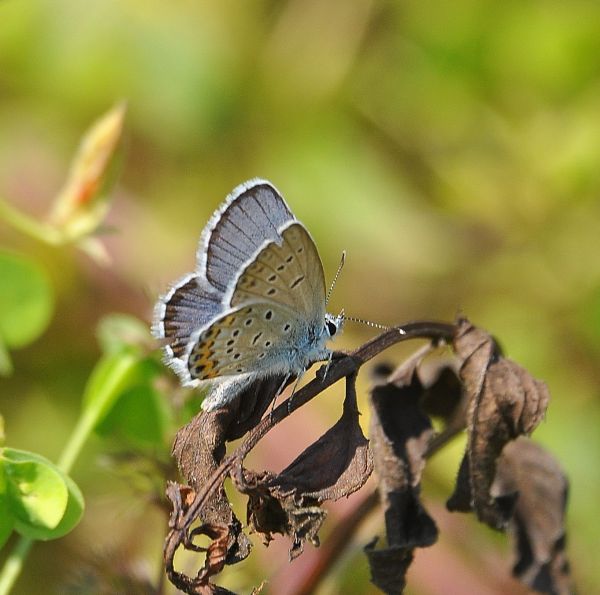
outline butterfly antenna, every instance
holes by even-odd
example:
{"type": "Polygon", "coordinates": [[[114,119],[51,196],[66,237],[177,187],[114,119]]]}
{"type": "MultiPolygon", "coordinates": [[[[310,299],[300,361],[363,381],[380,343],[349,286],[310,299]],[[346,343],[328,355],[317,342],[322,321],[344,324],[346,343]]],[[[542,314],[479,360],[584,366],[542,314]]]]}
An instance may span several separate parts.
{"type": "Polygon", "coordinates": [[[326,301],[325,304],[327,305],[337,281],[345,263],[346,252],[345,249],[342,253],[339,265],[336,273],[330,287],[326,297],[326,301]]]}
{"type": "Polygon", "coordinates": [[[349,321],[363,324],[370,327],[377,328],[383,330],[390,330],[391,327],[383,325],[370,321],[354,317],[349,317],[344,315],[342,316],[345,321],[349,321]]]}

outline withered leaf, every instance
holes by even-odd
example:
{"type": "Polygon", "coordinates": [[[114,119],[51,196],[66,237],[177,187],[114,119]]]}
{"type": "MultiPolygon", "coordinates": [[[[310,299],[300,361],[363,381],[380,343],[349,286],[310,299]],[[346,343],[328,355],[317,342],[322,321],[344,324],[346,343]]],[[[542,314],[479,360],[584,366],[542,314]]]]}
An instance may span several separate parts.
{"type": "Polygon", "coordinates": [[[469,456],[466,452],[461,461],[457,477],[455,488],[453,493],[447,501],[447,509],[453,512],[471,512],[473,508],[471,488],[469,456]]]}
{"type": "Polygon", "coordinates": [[[380,589],[388,595],[400,595],[403,591],[406,584],[405,575],[413,559],[413,548],[401,546],[392,546],[379,549],[375,549],[378,539],[376,538],[364,548],[368,561],[371,574],[371,581],[380,589]]]}
{"type": "Polygon", "coordinates": [[[210,544],[207,548],[193,547],[198,551],[206,551],[206,560],[203,568],[198,575],[199,581],[208,582],[209,577],[220,573],[226,562],[227,549],[229,535],[229,531],[226,525],[204,523],[198,527],[194,528],[189,534],[190,546],[194,546],[193,539],[200,535],[206,535],[212,540],[210,544]]]}
{"type": "Polygon", "coordinates": [[[166,493],[173,507],[169,522],[169,526],[172,530],[165,545],[165,560],[166,570],[170,580],[179,589],[188,594],[207,595],[236,595],[231,592],[209,582],[210,577],[220,573],[227,562],[228,545],[231,541],[230,529],[227,525],[217,523],[209,524],[205,523],[188,532],[187,530],[176,532],[175,528],[185,516],[195,497],[194,490],[186,486],[181,486],[173,482],[168,482],[166,493]],[[175,570],[173,565],[175,553],[180,545],[191,551],[206,552],[205,563],[194,579],[175,570]],[[212,540],[208,547],[202,547],[194,543],[194,538],[200,535],[206,535],[212,540]]]}
{"type": "Polygon", "coordinates": [[[283,381],[286,377],[279,375],[268,378],[257,380],[248,387],[240,396],[232,406],[237,407],[236,412],[228,425],[225,437],[227,441],[235,440],[241,437],[254,428],[260,421],[264,414],[284,387],[288,385],[296,379],[292,376],[287,378],[287,383],[282,386],[283,381]]]}
{"type": "MultiPolygon", "coordinates": [[[[254,382],[238,399],[216,410],[200,413],[178,432],[173,447],[173,453],[182,474],[192,488],[198,490],[208,482],[225,455],[226,442],[239,437],[257,424],[273,399],[282,381],[281,376],[254,382]]],[[[235,515],[221,484],[210,496],[207,502],[198,513],[201,518],[207,524],[226,525],[229,529],[228,553],[226,559],[227,564],[235,564],[248,556],[252,545],[242,530],[241,524],[235,515]]]]}
{"type": "Polygon", "coordinates": [[[359,413],[357,408],[354,377],[347,379],[346,394],[341,417],[334,425],[314,443],[308,447],[285,469],[274,479],[271,485],[277,485],[280,490],[301,492],[306,497],[312,498],[319,502],[338,499],[347,496],[362,487],[372,472],[373,465],[367,442],[358,421],[359,413]]]}
{"type": "Polygon", "coordinates": [[[318,533],[327,513],[319,507],[325,500],[335,500],[349,495],[364,485],[372,470],[372,461],[367,442],[359,425],[354,383],[356,377],[347,378],[346,396],[342,415],[336,424],[298,456],[288,467],[278,474],[265,472],[255,473],[243,469],[241,459],[231,475],[239,490],[249,495],[248,510],[248,521],[255,531],[261,533],[266,543],[270,541],[272,533],[288,534],[293,540],[289,555],[292,559],[302,553],[305,540],[318,546],[318,533]]]}
{"type": "Polygon", "coordinates": [[[533,590],[550,595],[569,595],[574,592],[565,551],[565,534],[564,519],[568,490],[568,481],[554,457],[540,446],[526,438],[522,437],[506,445],[498,461],[497,472],[492,492],[496,498],[518,493],[513,517],[509,525],[509,530],[513,535],[517,551],[517,559],[512,573],[533,590]]]}
{"type": "Polygon", "coordinates": [[[295,491],[284,493],[280,491],[274,481],[277,477],[269,473],[265,473],[253,477],[252,472],[246,472],[250,480],[246,486],[253,484],[253,488],[245,488],[249,496],[248,509],[248,522],[255,532],[260,533],[263,541],[266,545],[271,541],[273,533],[287,534],[292,540],[289,552],[290,561],[294,559],[302,553],[306,541],[317,547],[319,543],[318,532],[327,515],[326,511],[321,508],[318,501],[295,491]]]}
{"type": "Polygon", "coordinates": [[[378,488],[384,511],[388,546],[376,550],[374,542],[365,549],[369,560],[372,582],[388,593],[401,593],[405,583],[405,573],[412,560],[414,548],[429,546],[437,540],[437,527],[422,505],[419,498],[421,474],[425,463],[425,456],[433,431],[430,420],[422,411],[419,404],[425,390],[416,371],[424,351],[398,368],[386,381],[375,386],[371,394],[372,415],[370,433],[371,444],[378,481],[378,488]]]}
{"type": "Polygon", "coordinates": [[[448,424],[464,425],[465,410],[462,386],[456,369],[452,362],[442,360],[430,365],[427,369],[421,368],[417,370],[420,380],[424,387],[420,403],[422,410],[429,416],[442,418],[448,424]]]}
{"type": "MultiPolygon", "coordinates": [[[[417,352],[405,364],[412,365],[408,362],[417,361],[416,372],[423,388],[420,399],[420,406],[423,412],[429,416],[442,418],[446,423],[453,423],[456,418],[463,419],[465,415],[462,385],[458,375],[459,362],[457,358],[450,359],[446,358],[425,358],[435,350],[432,345],[428,345],[423,349],[417,352]]],[[[374,383],[382,384],[394,372],[394,368],[389,362],[382,362],[373,367],[370,374],[374,383]]]]}
{"type": "MultiPolygon", "coordinates": [[[[225,454],[225,431],[236,412],[232,409],[223,408],[215,411],[200,413],[178,432],[173,447],[173,453],[182,474],[194,490],[198,491],[210,478],[225,454]]],[[[207,502],[198,513],[204,523],[222,525],[229,527],[229,539],[227,563],[232,564],[239,562],[249,555],[252,543],[243,532],[242,526],[233,511],[221,484],[210,496],[207,502]]]]}
{"type": "Polygon", "coordinates": [[[462,361],[460,375],[469,403],[467,415],[468,445],[455,493],[447,503],[449,510],[466,510],[465,494],[470,493],[469,505],[474,508],[479,519],[495,528],[501,529],[505,527],[512,513],[514,498],[509,495],[501,499],[492,498],[490,490],[496,471],[496,462],[505,445],[522,434],[529,435],[543,418],[549,398],[547,387],[543,382],[535,380],[526,370],[510,360],[501,356],[493,339],[488,333],[471,325],[465,318],[458,322],[453,348],[462,361]]]}

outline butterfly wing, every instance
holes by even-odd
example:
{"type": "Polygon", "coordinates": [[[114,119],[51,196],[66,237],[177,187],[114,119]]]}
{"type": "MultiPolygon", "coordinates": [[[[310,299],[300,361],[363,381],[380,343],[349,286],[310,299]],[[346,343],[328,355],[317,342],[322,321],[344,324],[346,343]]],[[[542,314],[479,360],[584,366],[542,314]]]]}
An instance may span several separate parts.
{"type": "Polygon", "coordinates": [[[223,294],[229,289],[231,281],[236,278],[240,271],[262,246],[271,241],[280,241],[279,228],[296,219],[280,194],[267,180],[253,179],[237,187],[214,214],[202,233],[197,254],[197,270],[199,275],[206,278],[211,285],[223,294]]]}
{"type": "Polygon", "coordinates": [[[198,329],[206,326],[222,312],[221,296],[204,280],[193,274],[189,274],[177,281],[158,301],[155,308],[152,329],[153,335],[164,343],[164,351],[166,363],[171,366],[179,376],[184,385],[194,384],[188,372],[186,352],[192,335],[198,329]]]}
{"type": "Polygon", "coordinates": [[[191,377],[200,380],[209,380],[221,376],[231,376],[249,373],[260,375],[262,371],[274,374],[281,372],[285,373],[293,371],[294,348],[298,336],[306,333],[306,324],[289,308],[280,304],[263,302],[243,306],[229,312],[215,321],[201,333],[189,354],[188,367],[191,377]]]}
{"type": "Polygon", "coordinates": [[[304,226],[299,223],[291,223],[281,231],[280,242],[270,241],[240,273],[231,291],[230,303],[232,310],[212,323],[207,329],[202,331],[189,354],[188,367],[191,377],[205,380],[221,376],[263,371],[293,373],[305,366],[307,356],[315,346],[318,352],[325,316],[325,285],[323,268],[314,243],[304,226]]]}
{"type": "Polygon", "coordinates": [[[203,232],[197,256],[197,272],[180,280],[157,304],[154,326],[155,336],[166,340],[166,359],[187,386],[220,377],[296,373],[306,367],[309,356],[321,357],[323,350],[322,332],[325,316],[325,285],[323,268],[314,243],[306,229],[297,221],[276,189],[265,180],[252,180],[235,189],[213,216],[203,232]]]}
{"type": "Polygon", "coordinates": [[[310,324],[314,321],[323,322],[325,314],[325,297],[326,293],[323,267],[314,243],[305,227],[299,223],[290,223],[281,233],[281,244],[274,241],[267,244],[249,264],[241,271],[231,292],[230,305],[234,307],[245,303],[260,302],[280,304],[289,308],[310,324]]]}
{"type": "Polygon", "coordinates": [[[255,179],[238,186],[227,198],[208,223],[202,234],[197,256],[198,264],[196,273],[187,275],[174,284],[165,295],[161,296],[155,308],[152,330],[154,336],[166,343],[164,348],[166,361],[177,373],[185,385],[194,384],[188,372],[187,353],[191,339],[221,315],[227,306],[223,301],[223,296],[247,261],[267,242],[280,239],[277,229],[295,218],[276,189],[267,181],[255,179]]]}

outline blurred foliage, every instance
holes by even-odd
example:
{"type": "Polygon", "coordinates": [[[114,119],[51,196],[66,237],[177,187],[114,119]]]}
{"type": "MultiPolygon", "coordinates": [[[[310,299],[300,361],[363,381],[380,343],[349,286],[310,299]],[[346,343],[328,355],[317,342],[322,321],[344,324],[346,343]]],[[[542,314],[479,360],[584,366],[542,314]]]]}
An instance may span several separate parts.
{"type": "MultiPolygon", "coordinates": [[[[556,454],[570,476],[569,551],[582,594],[600,590],[595,544],[600,527],[595,510],[600,484],[596,455],[600,450],[600,372],[600,166],[600,5],[589,0],[501,2],[467,0],[393,3],[386,0],[176,3],[134,0],[13,2],[0,2],[0,199],[41,222],[58,194],[82,131],[109,107],[126,100],[125,160],[107,219],[89,238],[100,239],[113,263],[108,268],[67,246],[49,246],[0,223],[0,247],[25,265],[44,272],[32,293],[40,320],[28,316],[32,329],[16,328],[27,340],[12,340],[2,312],[0,339],[15,368],[11,377],[0,379],[0,407],[11,447],[35,450],[55,460],[78,416],[83,386],[101,354],[94,332],[102,316],[116,310],[149,320],[153,303],[168,282],[192,268],[198,234],[215,207],[237,183],[257,175],[273,180],[314,236],[330,278],[343,248],[349,253],[331,308],[387,324],[418,318],[452,319],[459,309],[498,337],[508,355],[549,383],[552,397],[546,424],[534,434],[556,454]]],[[[29,594],[42,579],[48,590],[57,589],[97,552],[122,552],[159,574],[165,515],[148,512],[126,483],[98,465],[98,453],[126,444],[112,433],[90,444],[72,471],[88,502],[82,523],[68,538],[37,547],[15,591],[29,594]]],[[[452,577],[462,593],[505,592],[509,561],[502,539],[436,507],[443,542],[419,554],[409,577],[409,594],[434,594],[441,577],[452,577]]],[[[276,542],[266,554],[259,545],[248,563],[228,571],[228,586],[247,590],[267,576],[273,592],[286,592],[302,573],[302,560],[290,566],[276,542]]],[[[336,416],[339,392],[261,450],[272,467],[291,461],[309,433],[319,435],[336,416]]],[[[152,430],[130,422],[136,449],[158,430],[166,453],[175,425],[155,399],[156,382],[135,389],[120,418],[139,416],[140,393],[147,401],[152,430]]],[[[430,463],[425,493],[440,503],[449,492],[462,447],[453,446],[430,463]]],[[[322,591],[331,594],[365,572],[348,559],[322,591]]],[[[371,330],[347,326],[340,347],[357,346],[371,330]]],[[[1,273],[0,305],[13,304],[6,275],[1,273]]],[[[167,391],[178,408],[183,394],[167,391]]],[[[328,524],[342,514],[334,507],[328,524]]]]}
{"type": "Polygon", "coordinates": [[[25,346],[37,338],[45,329],[49,322],[53,303],[52,292],[45,274],[36,263],[18,255],[0,251],[0,277],[3,281],[3,290],[0,296],[0,375],[8,375],[11,371],[11,362],[6,349],[25,346]]]}

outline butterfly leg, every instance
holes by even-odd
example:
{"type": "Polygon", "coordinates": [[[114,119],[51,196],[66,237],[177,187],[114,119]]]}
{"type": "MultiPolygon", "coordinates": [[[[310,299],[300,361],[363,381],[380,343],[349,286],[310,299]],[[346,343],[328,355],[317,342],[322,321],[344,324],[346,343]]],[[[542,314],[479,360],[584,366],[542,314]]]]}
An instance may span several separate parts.
{"type": "Polygon", "coordinates": [[[279,396],[283,391],[285,388],[292,375],[290,374],[286,374],[282,382],[276,392],[273,398],[271,406],[270,417],[271,417],[275,408],[276,403],[279,396]]]}
{"type": "Polygon", "coordinates": [[[322,378],[323,382],[326,379],[328,372],[332,362],[333,355],[333,351],[329,351],[329,355],[328,356],[327,361],[324,372],[322,378]]]}
{"type": "Polygon", "coordinates": [[[293,388],[292,393],[288,401],[287,409],[288,415],[291,413],[291,409],[292,401],[296,391],[299,381],[302,376],[306,371],[305,367],[297,377],[293,388]]]}
{"type": "Polygon", "coordinates": [[[319,360],[327,362],[319,368],[316,373],[317,378],[322,382],[324,382],[330,369],[330,367],[334,360],[339,360],[344,358],[348,356],[349,354],[343,351],[336,350],[334,351],[327,350],[323,353],[323,357],[319,360]]]}

